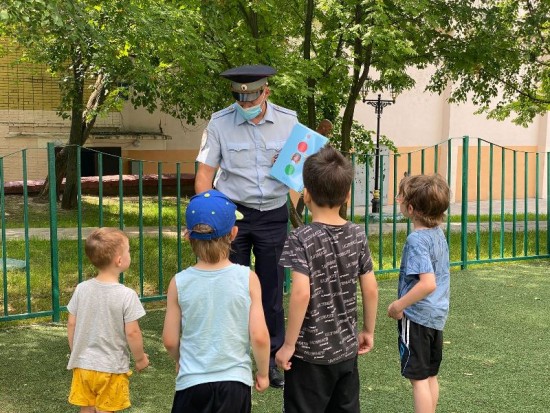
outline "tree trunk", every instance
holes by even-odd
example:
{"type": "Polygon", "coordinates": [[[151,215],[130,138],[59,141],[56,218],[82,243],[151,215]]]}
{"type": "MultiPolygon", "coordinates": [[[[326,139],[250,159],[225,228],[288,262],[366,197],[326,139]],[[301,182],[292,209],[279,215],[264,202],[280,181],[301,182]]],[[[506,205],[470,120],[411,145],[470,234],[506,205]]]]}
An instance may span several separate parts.
{"type": "Polygon", "coordinates": [[[77,197],[78,193],[77,188],[77,146],[83,146],[88,138],[97,118],[97,112],[105,100],[105,74],[99,73],[96,78],[94,89],[89,98],[85,110],[82,110],[82,103],[83,99],[84,83],[78,85],[80,93],[76,93],[74,97],[69,144],[65,149],[67,150],[66,179],[61,205],[62,209],[74,209],[77,205],[77,197]]]}
{"type": "MultiPolygon", "coordinates": [[[[64,147],[56,154],[55,159],[56,183],[56,200],[59,201],[60,199],[62,181],[65,176],[65,173],[67,161],[67,152],[64,147]]],[[[50,177],[47,176],[44,183],[38,196],[41,200],[45,201],[48,199],[50,186],[49,181],[50,177]]]]}
{"type": "MultiPolygon", "coordinates": [[[[308,0],[306,10],[305,28],[303,48],[303,54],[304,60],[309,61],[311,60],[311,48],[312,34],[314,11],[315,5],[313,0],[308,0]]],[[[315,96],[316,80],[309,75],[306,80],[308,91],[308,95],[306,99],[307,105],[307,126],[312,129],[315,127],[316,119],[316,109],[315,96]]]]}
{"type": "Polygon", "coordinates": [[[66,165],[56,165],[56,172],[63,166],[61,170],[65,176],[66,180],[62,198],[61,207],[64,209],[72,209],[76,207],[77,203],[76,178],[76,145],[82,145],[82,141],[84,108],[83,109],[84,87],[84,76],[75,67],[74,71],[71,121],[69,140],[67,144],[63,149],[66,154],[66,165]]]}
{"type": "MultiPolygon", "coordinates": [[[[57,200],[59,197],[63,178],[66,178],[61,205],[62,209],[74,209],[77,205],[77,146],[83,146],[88,138],[97,118],[97,113],[106,98],[105,89],[105,76],[102,72],[97,75],[94,89],[89,98],[86,107],[83,106],[85,79],[85,72],[82,68],[82,64],[81,60],[77,59],[73,64],[73,83],[71,92],[72,96],[71,121],[69,139],[67,143],[56,156],[55,164],[57,191],[57,200]]],[[[49,191],[49,183],[51,178],[48,176],[46,179],[40,194],[41,197],[46,197],[49,191]]]]}

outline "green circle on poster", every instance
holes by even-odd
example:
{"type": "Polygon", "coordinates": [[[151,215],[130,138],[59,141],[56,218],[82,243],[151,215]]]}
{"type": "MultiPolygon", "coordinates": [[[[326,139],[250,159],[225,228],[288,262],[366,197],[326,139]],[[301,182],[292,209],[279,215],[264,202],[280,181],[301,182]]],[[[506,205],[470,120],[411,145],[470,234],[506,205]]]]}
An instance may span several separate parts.
{"type": "Polygon", "coordinates": [[[294,173],[295,169],[293,165],[289,164],[285,167],[285,173],[288,175],[292,175],[294,173]]]}

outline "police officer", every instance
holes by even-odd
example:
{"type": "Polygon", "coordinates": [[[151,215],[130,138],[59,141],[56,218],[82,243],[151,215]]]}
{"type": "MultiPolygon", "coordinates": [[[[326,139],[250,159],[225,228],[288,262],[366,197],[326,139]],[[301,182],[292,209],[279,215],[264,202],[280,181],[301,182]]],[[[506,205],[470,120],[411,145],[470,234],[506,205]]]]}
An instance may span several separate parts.
{"type": "Polygon", "coordinates": [[[284,316],[282,303],[284,272],[278,263],[287,233],[288,212],[286,204],[288,188],[270,176],[271,167],[297,121],[296,112],[268,102],[270,91],[267,80],[277,72],[272,67],[261,65],[247,65],[224,71],[221,76],[231,81],[231,92],[236,102],[224,109],[213,114],[203,136],[197,160],[199,164],[195,180],[195,191],[199,193],[214,187],[228,196],[235,204],[244,217],[236,223],[239,229],[237,237],[232,244],[231,262],[249,266],[251,262],[251,250],[255,258],[254,266],[261,282],[263,307],[271,341],[271,351],[269,375],[271,387],[284,386],[284,378],[275,365],[275,354],[284,342],[284,316]]]}

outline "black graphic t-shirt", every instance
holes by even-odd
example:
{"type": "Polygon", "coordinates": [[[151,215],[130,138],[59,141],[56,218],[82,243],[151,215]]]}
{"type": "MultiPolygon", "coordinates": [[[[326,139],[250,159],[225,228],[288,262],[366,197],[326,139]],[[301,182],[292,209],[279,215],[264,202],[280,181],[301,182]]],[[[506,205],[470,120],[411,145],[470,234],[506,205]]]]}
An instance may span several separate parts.
{"type": "Polygon", "coordinates": [[[373,268],[372,261],[365,232],[361,226],[348,222],[342,226],[328,225],[315,222],[295,229],[288,236],[280,261],[281,265],[308,276],[310,280],[310,300],[296,346],[295,356],[308,362],[316,364],[333,364],[350,359],[356,355],[358,350],[357,333],[357,282],[358,276],[371,272],[373,268]]]}

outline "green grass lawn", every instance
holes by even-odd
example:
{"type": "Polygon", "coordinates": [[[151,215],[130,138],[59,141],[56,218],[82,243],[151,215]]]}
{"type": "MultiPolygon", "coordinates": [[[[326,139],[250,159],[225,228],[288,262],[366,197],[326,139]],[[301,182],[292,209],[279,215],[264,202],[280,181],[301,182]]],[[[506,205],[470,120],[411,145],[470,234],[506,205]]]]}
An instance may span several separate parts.
{"type": "MultiPolygon", "coordinates": [[[[9,314],[16,314],[30,312],[46,311],[51,309],[51,272],[50,241],[46,240],[32,239],[29,243],[30,258],[29,265],[29,280],[24,270],[14,269],[7,271],[7,288],[8,298],[7,303],[9,314]],[[31,311],[26,311],[28,290],[31,297],[31,311]]],[[[138,238],[130,238],[130,247],[132,263],[128,271],[123,274],[125,284],[146,296],[160,295],[165,294],[171,277],[178,271],[177,246],[177,239],[172,237],[163,237],[162,242],[162,261],[159,263],[159,246],[157,237],[143,237],[143,255],[141,263],[144,272],[140,277],[140,247],[138,238]]],[[[78,242],[74,240],[58,240],[59,294],[62,307],[67,304],[78,282],[78,242]]],[[[7,255],[11,258],[25,260],[25,243],[21,240],[7,241],[7,255]]],[[[182,240],[181,247],[182,251],[181,258],[183,269],[195,263],[195,258],[187,241],[182,240]]],[[[82,280],[94,276],[95,270],[85,255],[82,259],[82,280]]],[[[4,279],[0,276],[0,292],[4,289],[4,279]]],[[[0,293],[0,309],[4,304],[4,295],[0,293]]]]}
{"type": "MultiPolygon", "coordinates": [[[[0,291],[4,292],[4,285],[6,282],[7,300],[5,303],[4,294],[0,294],[0,310],[7,310],[7,314],[11,315],[51,310],[51,297],[50,244],[48,240],[30,239],[29,244],[29,276],[24,270],[11,269],[7,271],[5,282],[4,277],[0,277],[0,291]],[[28,291],[32,300],[27,299],[28,291]]],[[[165,294],[171,276],[177,272],[177,239],[172,237],[163,237],[162,242],[162,260],[159,260],[159,245],[157,237],[145,236],[143,241],[141,257],[139,238],[130,238],[132,265],[124,275],[125,284],[146,296],[153,296],[165,294]],[[143,272],[140,275],[140,258],[143,272]]],[[[78,282],[78,242],[74,240],[58,240],[58,256],[60,295],[60,305],[65,306],[78,282]]],[[[395,272],[399,266],[402,250],[406,237],[406,232],[397,232],[395,242],[395,258],[393,254],[394,244],[392,233],[380,238],[376,235],[369,236],[369,244],[374,260],[375,270],[384,269],[378,276],[383,277],[392,276],[382,272],[395,272]]],[[[515,239],[517,256],[523,256],[526,248],[528,257],[537,254],[536,241],[538,241],[539,253],[544,254],[546,250],[547,231],[540,231],[538,238],[533,230],[528,232],[527,245],[524,245],[523,232],[518,231],[515,238],[511,232],[504,232],[503,257],[513,256],[513,243],[515,239]]],[[[483,232],[477,241],[475,232],[468,234],[468,260],[481,259],[489,259],[489,237],[487,232],[483,232]]],[[[461,263],[461,234],[452,231],[449,241],[451,262],[455,266],[461,263]]],[[[25,260],[25,243],[21,240],[11,240],[6,243],[6,256],[13,259],[25,260]]],[[[182,269],[195,263],[195,259],[188,242],[182,239],[181,250],[182,269]]],[[[82,259],[82,279],[88,279],[95,271],[84,255],[82,259]]],[[[500,258],[500,233],[493,233],[492,258],[500,258]]]]}
{"type": "MultiPolygon", "coordinates": [[[[83,227],[94,227],[99,226],[100,209],[102,211],[103,221],[103,226],[113,226],[118,227],[121,219],[126,227],[139,226],[139,197],[125,196],[122,208],[122,216],[118,197],[103,197],[100,204],[98,196],[82,196],[82,218],[81,222],[83,227]]],[[[28,224],[30,228],[45,228],[49,227],[50,218],[49,213],[49,204],[37,197],[28,197],[28,224]]],[[[6,228],[24,228],[24,210],[23,197],[19,195],[7,195],[5,199],[6,228]]],[[[143,222],[143,226],[158,226],[158,197],[152,196],[143,196],[141,201],[143,222]]],[[[177,222],[177,201],[175,196],[162,196],[162,218],[164,226],[175,226],[177,222]]],[[[78,223],[77,210],[63,210],[58,203],[57,212],[57,224],[59,228],[67,228],[76,227],[78,223]]],[[[185,196],[180,199],[180,211],[183,219],[188,200],[185,196]]]]}
{"type": "MultiPolygon", "coordinates": [[[[101,199],[101,207],[104,226],[118,226],[121,219],[126,227],[138,226],[139,218],[139,198],[135,196],[125,196],[122,209],[123,213],[121,218],[119,197],[106,196],[101,199]]],[[[4,205],[6,217],[6,228],[24,228],[24,201],[22,195],[6,195],[4,205]]],[[[30,228],[42,228],[49,227],[49,204],[38,197],[28,197],[28,224],[30,228]]],[[[82,227],[94,227],[99,225],[100,199],[96,196],[83,195],[82,200],[82,227]]],[[[142,196],[142,205],[143,226],[158,226],[158,196],[142,196]]],[[[164,226],[175,226],[177,222],[177,201],[175,196],[166,196],[162,197],[162,218],[164,226]]],[[[63,228],[76,227],[78,222],[77,210],[62,210],[58,204],[57,213],[58,227],[63,228]]],[[[180,201],[180,210],[183,219],[188,199],[183,196],[180,201]]],[[[506,222],[513,222],[513,215],[509,213],[504,213],[501,218],[506,222]]],[[[484,214],[479,216],[479,223],[489,223],[489,215],[484,214]]],[[[355,223],[365,223],[365,217],[357,214],[354,218],[355,223]]],[[[450,215],[450,222],[461,222],[460,215],[450,215]]],[[[407,222],[399,213],[397,208],[396,222],[402,223],[407,222]]],[[[531,211],[527,216],[528,221],[535,221],[538,217],[531,211]]],[[[547,220],[547,215],[542,211],[538,216],[539,222],[547,220]]],[[[491,216],[494,223],[500,222],[501,214],[495,214],[491,216]]],[[[517,213],[516,222],[522,222],[525,217],[523,213],[517,213]]],[[[468,222],[477,222],[477,215],[468,215],[468,222]]],[[[384,222],[392,222],[392,218],[388,217],[384,222]]]]}
{"type": "MultiPolygon", "coordinates": [[[[471,267],[464,271],[452,271],[451,311],[445,331],[444,359],[440,373],[440,402],[438,413],[465,413],[548,412],[548,375],[550,364],[547,352],[549,345],[548,293],[550,286],[547,259],[471,267]]],[[[61,413],[78,411],[66,402],[71,373],[65,370],[68,359],[68,348],[64,325],[17,325],[0,323],[0,413],[61,413]]],[[[411,385],[400,376],[396,344],[396,324],[385,315],[387,306],[396,295],[396,278],[379,281],[380,301],[374,351],[360,358],[362,412],[398,413],[412,411],[411,385]]],[[[164,310],[156,305],[148,304],[148,313],[141,321],[147,351],[150,355],[151,367],[142,374],[134,374],[131,379],[131,396],[134,407],[127,412],[152,413],[169,412],[173,395],[174,366],[163,349],[161,338],[164,310]]],[[[253,393],[253,412],[281,412],[282,391],[270,389],[263,394],[253,393]]]]}
{"type": "MultiPolygon", "coordinates": [[[[7,305],[9,315],[51,310],[50,244],[48,240],[30,239],[29,244],[29,278],[23,270],[8,269],[6,276],[7,292],[7,304],[4,303],[4,295],[0,293],[0,311],[7,305]],[[28,290],[32,299],[30,303],[31,309],[27,311],[28,302],[27,297],[28,290]]],[[[143,240],[141,264],[144,273],[140,276],[140,246],[138,238],[130,238],[132,265],[124,275],[125,284],[146,296],[152,296],[165,294],[171,276],[177,272],[177,239],[172,237],[163,237],[162,242],[162,260],[159,260],[159,246],[157,237],[146,236],[143,240]]],[[[67,304],[74,289],[78,282],[78,244],[76,240],[58,240],[60,300],[62,306],[67,304]]],[[[380,268],[390,272],[399,267],[403,245],[406,239],[406,232],[396,232],[395,249],[395,259],[393,254],[394,244],[392,234],[380,238],[376,235],[370,235],[369,241],[376,272],[380,268]]],[[[475,260],[479,249],[479,259],[489,259],[489,233],[482,232],[478,241],[474,233],[468,234],[468,260],[475,260]]],[[[510,258],[513,254],[513,242],[515,238],[517,256],[524,256],[524,241],[523,232],[517,232],[516,237],[510,232],[504,233],[503,256],[510,258]]],[[[527,239],[527,256],[536,254],[536,241],[538,240],[540,254],[546,252],[546,231],[540,231],[537,239],[535,231],[529,231],[527,239]]],[[[25,260],[25,243],[21,240],[11,240],[6,243],[7,258],[25,260]]],[[[459,264],[461,259],[461,234],[452,231],[449,242],[451,263],[459,264]]],[[[182,239],[181,250],[182,269],[195,263],[195,259],[188,242],[182,239]]],[[[94,275],[94,269],[84,255],[82,259],[82,278],[86,279],[94,275]]],[[[500,258],[500,233],[493,233],[492,258],[500,258]]],[[[4,291],[4,278],[0,276],[0,291],[4,291]]],[[[386,277],[387,273],[379,276],[386,277]]]]}

